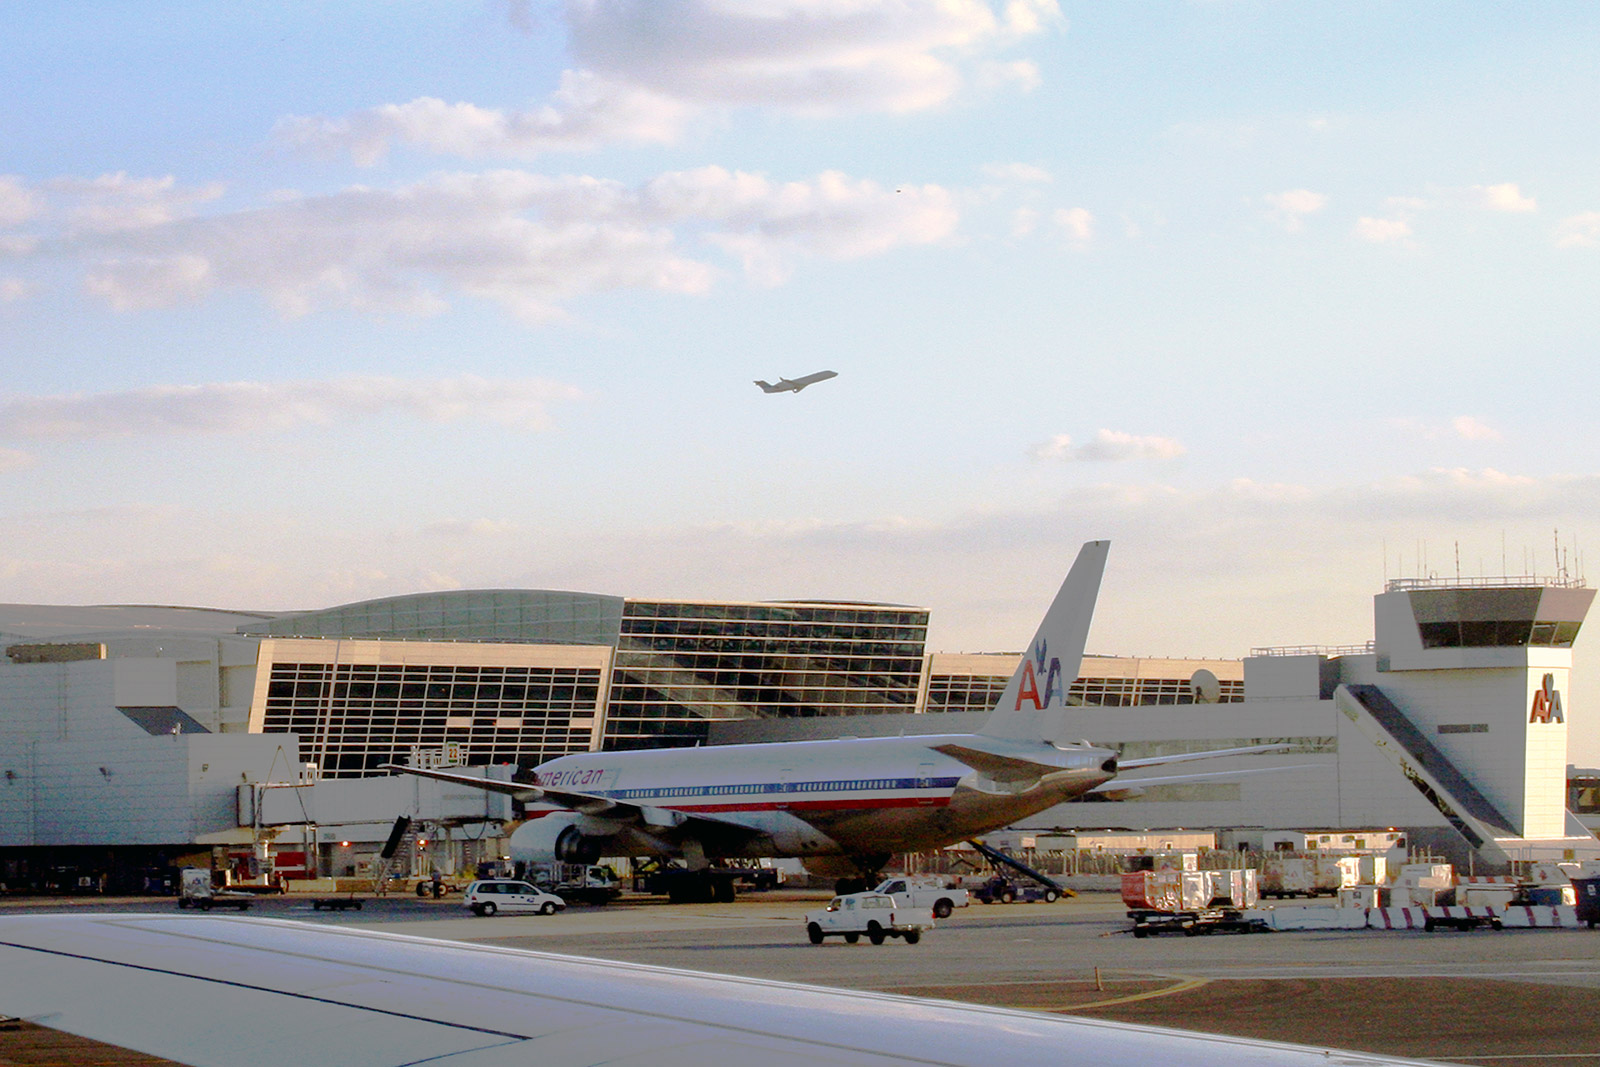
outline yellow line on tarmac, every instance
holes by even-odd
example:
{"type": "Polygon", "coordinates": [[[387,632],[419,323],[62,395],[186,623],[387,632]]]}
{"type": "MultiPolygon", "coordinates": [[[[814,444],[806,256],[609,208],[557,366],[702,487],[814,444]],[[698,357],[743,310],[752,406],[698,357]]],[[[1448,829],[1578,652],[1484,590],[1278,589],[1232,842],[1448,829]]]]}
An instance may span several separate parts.
{"type": "Polygon", "coordinates": [[[1072,1012],[1111,1006],[1157,998],[1184,992],[1201,987],[1209,983],[1212,979],[1204,978],[1188,978],[1164,988],[1085,1004],[1074,1005],[1068,1008],[1057,1007],[1048,1010],[1059,1012],[1072,1012]]]}

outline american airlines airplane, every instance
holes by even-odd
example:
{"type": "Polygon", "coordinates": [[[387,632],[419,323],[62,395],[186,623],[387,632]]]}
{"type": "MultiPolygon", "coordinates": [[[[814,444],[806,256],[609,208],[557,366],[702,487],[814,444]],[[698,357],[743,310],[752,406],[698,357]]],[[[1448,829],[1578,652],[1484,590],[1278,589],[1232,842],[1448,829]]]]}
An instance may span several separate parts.
{"type": "Polygon", "coordinates": [[[763,380],[758,380],[754,383],[761,387],[764,392],[769,394],[787,391],[797,393],[809,385],[832,378],[837,376],[837,372],[828,370],[816,372],[796,379],[781,378],[778,383],[769,383],[763,380]]]}
{"type": "Polygon", "coordinates": [[[285,1064],[338,1064],[342,1067],[399,1067],[426,1063],[444,1067],[715,1067],[726,1064],[774,1067],[882,1067],[901,1064],[957,1066],[1080,1064],[1089,1067],[1324,1067],[1419,1063],[1378,1056],[1028,1012],[436,940],[325,925],[248,917],[91,913],[74,907],[67,913],[0,917],[0,1013],[194,1067],[281,1067],[285,1064]]]}
{"type": "MultiPolygon", "coordinates": [[[[387,768],[512,795],[525,803],[528,819],[509,840],[512,859],[525,864],[592,863],[602,856],[654,856],[683,860],[691,870],[705,872],[714,858],[798,857],[813,874],[842,879],[841,891],[871,884],[892,854],[935,849],[993,831],[1079,795],[1104,788],[1120,771],[1116,752],[1084,742],[1060,743],[1069,725],[1068,685],[1077,678],[1110,542],[1085,543],[1013,676],[979,733],[845,739],[566,755],[539,765],[532,784],[495,781],[448,771],[395,766],[387,768]]],[[[1270,750],[1264,746],[1127,761],[1123,768],[1270,750]]],[[[710,899],[719,890],[707,871],[700,885],[681,899],[710,899]]]]}

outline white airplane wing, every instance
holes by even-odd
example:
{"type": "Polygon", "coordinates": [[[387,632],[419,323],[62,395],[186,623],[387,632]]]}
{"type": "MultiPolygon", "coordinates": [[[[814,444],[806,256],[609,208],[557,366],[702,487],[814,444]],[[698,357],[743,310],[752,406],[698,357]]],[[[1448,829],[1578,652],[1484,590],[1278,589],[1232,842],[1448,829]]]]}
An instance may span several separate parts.
{"type": "Polygon", "coordinates": [[[1206,750],[1129,760],[1118,760],[1119,770],[1124,771],[1142,767],[1158,766],[1191,761],[1282,751],[1295,746],[1288,742],[1234,748],[1206,750]]]}
{"type": "Polygon", "coordinates": [[[619,822],[651,826],[654,833],[660,834],[664,827],[697,836],[713,833],[726,837],[730,833],[753,835],[757,833],[745,824],[709,813],[692,813],[647,807],[594,794],[522,783],[499,781],[477,776],[391,764],[379,768],[507,794],[523,802],[544,801],[583,815],[599,816],[619,822]]]}
{"type": "Polygon", "coordinates": [[[0,1011],[49,1027],[194,1066],[251,1067],[333,1063],[346,1067],[385,1067],[425,1063],[448,1067],[573,1067],[600,1064],[634,1067],[701,1067],[724,1063],[758,1063],[765,1067],[918,1064],[991,1066],[997,1063],[1083,1064],[1095,1067],[1147,1067],[1154,1062],[1203,1067],[1348,1067],[1416,1061],[1031,1013],[448,942],[263,918],[101,914],[34,915],[0,918],[0,1011]]]}

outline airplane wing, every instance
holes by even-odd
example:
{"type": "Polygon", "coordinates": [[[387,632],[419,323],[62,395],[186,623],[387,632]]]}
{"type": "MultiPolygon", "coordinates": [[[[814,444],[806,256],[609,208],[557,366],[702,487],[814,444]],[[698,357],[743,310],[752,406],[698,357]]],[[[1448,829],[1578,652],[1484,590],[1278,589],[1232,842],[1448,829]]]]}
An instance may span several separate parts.
{"type": "Polygon", "coordinates": [[[1351,1067],[1416,1061],[1042,1014],[449,942],[325,925],[253,918],[83,913],[0,917],[0,1011],[45,1026],[198,1067],[280,1067],[287,1063],[338,1063],[347,1067],[396,1067],[427,1062],[454,1067],[578,1067],[695,1067],[723,1063],[881,1067],[902,1064],[990,1067],[997,1063],[1069,1063],[1118,1067],[1180,1062],[1188,1067],[1351,1067]]]}
{"type": "Polygon", "coordinates": [[[1252,775],[1314,769],[1316,765],[1293,765],[1208,772],[1140,778],[1118,778],[1087,790],[1088,794],[1116,794],[1125,792],[1136,793],[1145,786],[1175,784],[1205,781],[1233,780],[1252,775]]]}
{"type": "Polygon", "coordinates": [[[1292,743],[1279,743],[1253,746],[1192,752],[1130,760],[1118,760],[1119,771],[1124,771],[1141,767],[1156,766],[1199,760],[1282,751],[1294,747],[1292,743]]]}
{"type": "Polygon", "coordinates": [[[653,833],[659,834],[663,828],[678,829],[689,835],[704,837],[714,834],[724,838],[730,833],[753,835],[757,833],[745,824],[709,813],[688,812],[629,803],[594,794],[522,783],[506,782],[445,771],[386,764],[378,768],[504,793],[524,802],[544,801],[582,815],[595,816],[621,823],[630,823],[651,827],[653,833]]]}

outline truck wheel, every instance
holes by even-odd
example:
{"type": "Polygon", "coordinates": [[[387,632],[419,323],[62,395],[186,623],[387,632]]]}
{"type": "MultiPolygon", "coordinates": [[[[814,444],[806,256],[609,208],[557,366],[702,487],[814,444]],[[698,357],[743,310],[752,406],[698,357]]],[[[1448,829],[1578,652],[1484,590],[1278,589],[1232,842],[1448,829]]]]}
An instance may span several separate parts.
{"type": "Polygon", "coordinates": [[[491,916],[495,915],[498,909],[497,904],[492,901],[482,903],[479,907],[479,914],[485,916],[491,916]]]}
{"type": "Polygon", "coordinates": [[[1015,895],[1012,891],[1008,890],[1002,893],[1001,893],[999,898],[1001,903],[1008,904],[1014,903],[1015,899],[1015,895]]]}
{"type": "Polygon", "coordinates": [[[916,930],[908,930],[903,936],[906,943],[910,945],[915,945],[920,941],[921,933],[916,930]]]}
{"type": "Polygon", "coordinates": [[[1144,926],[1136,925],[1133,929],[1133,936],[1138,939],[1143,939],[1149,936],[1149,932],[1144,926]]]}
{"type": "Polygon", "coordinates": [[[205,899],[199,902],[199,906],[202,911],[209,912],[212,908],[212,901],[209,899],[205,899]]]}
{"type": "Polygon", "coordinates": [[[421,898],[426,896],[428,890],[427,883],[423,882],[419,882],[416,887],[416,895],[421,898]]]}
{"type": "Polygon", "coordinates": [[[873,945],[878,946],[882,945],[886,939],[886,933],[879,923],[874,921],[869,924],[867,935],[869,940],[873,945]]]}
{"type": "Polygon", "coordinates": [[[860,934],[855,932],[844,934],[844,940],[850,944],[855,944],[859,942],[860,934]]]}
{"type": "Polygon", "coordinates": [[[553,915],[556,910],[554,903],[550,901],[546,901],[540,906],[539,913],[542,915],[553,915]]]}
{"type": "Polygon", "coordinates": [[[940,919],[947,918],[953,913],[953,903],[947,898],[941,898],[935,902],[932,910],[935,917],[940,919]]]}
{"type": "Polygon", "coordinates": [[[1060,899],[1060,895],[1055,889],[1047,889],[1043,898],[1045,903],[1053,903],[1060,899]]]}
{"type": "MultiPolygon", "coordinates": [[[[181,910],[186,910],[189,906],[189,901],[186,899],[180,898],[177,903],[178,908],[181,910]]],[[[1590,927],[1592,930],[1593,924],[1591,921],[1590,927]]]]}
{"type": "Polygon", "coordinates": [[[807,925],[807,933],[809,942],[813,945],[821,945],[824,939],[824,934],[819,924],[812,922],[807,925]]]}

